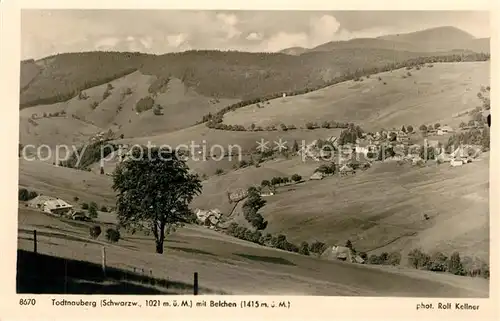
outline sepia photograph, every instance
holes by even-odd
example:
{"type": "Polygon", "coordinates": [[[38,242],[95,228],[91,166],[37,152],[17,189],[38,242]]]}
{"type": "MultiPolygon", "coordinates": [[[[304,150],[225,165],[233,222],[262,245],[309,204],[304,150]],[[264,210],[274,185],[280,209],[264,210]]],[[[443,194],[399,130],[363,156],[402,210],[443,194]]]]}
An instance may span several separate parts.
{"type": "MultiPolygon", "coordinates": [[[[246,295],[421,298],[463,298],[466,311],[478,308],[466,299],[490,298],[490,11],[387,11],[214,10],[118,9],[21,9],[20,17],[19,129],[16,284],[17,294],[140,295],[246,295]]],[[[79,305],[67,297],[60,305],[79,305]]]]}

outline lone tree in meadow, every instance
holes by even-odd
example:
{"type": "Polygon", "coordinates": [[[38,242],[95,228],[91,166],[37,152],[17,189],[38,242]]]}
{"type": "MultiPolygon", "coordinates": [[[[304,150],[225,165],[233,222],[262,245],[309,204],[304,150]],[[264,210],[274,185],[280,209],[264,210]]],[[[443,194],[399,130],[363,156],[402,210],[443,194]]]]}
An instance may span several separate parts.
{"type": "Polygon", "coordinates": [[[134,149],[131,157],[116,167],[113,177],[113,188],[117,193],[117,213],[120,225],[126,228],[136,225],[144,225],[152,231],[155,239],[157,253],[162,254],[165,237],[165,228],[175,224],[189,222],[191,218],[191,213],[188,206],[195,196],[201,193],[202,186],[198,175],[189,173],[189,169],[184,160],[178,158],[174,150],[154,148],[148,148],[143,146],[142,150],[134,149]]]}

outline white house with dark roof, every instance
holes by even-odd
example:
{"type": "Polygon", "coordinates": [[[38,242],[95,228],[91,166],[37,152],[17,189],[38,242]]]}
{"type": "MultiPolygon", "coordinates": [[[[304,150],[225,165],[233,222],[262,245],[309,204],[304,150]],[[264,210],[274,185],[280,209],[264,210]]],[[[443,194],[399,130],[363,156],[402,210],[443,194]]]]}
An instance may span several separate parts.
{"type": "Polygon", "coordinates": [[[28,206],[34,208],[41,210],[47,213],[62,215],[69,214],[73,211],[73,206],[61,199],[48,196],[44,195],[39,195],[33,199],[28,202],[28,206]]]}

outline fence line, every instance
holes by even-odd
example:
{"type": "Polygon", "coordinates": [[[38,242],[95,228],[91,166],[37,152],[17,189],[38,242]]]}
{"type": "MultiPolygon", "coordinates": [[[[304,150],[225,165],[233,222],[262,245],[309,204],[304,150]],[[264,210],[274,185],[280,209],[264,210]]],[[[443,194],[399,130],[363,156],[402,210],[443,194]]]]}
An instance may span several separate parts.
{"type": "MultiPolygon", "coordinates": [[[[98,281],[109,276],[107,272],[106,247],[105,245],[101,245],[101,266],[102,276],[98,277],[86,277],[86,279],[93,281],[98,281]]],[[[149,269],[149,275],[147,275],[144,268],[139,268],[132,266],[133,274],[139,277],[148,278],[151,285],[156,285],[157,281],[153,274],[153,269],[149,269]]],[[[198,296],[199,290],[199,276],[198,272],[193,272],[193,294],[198,296]]],[[[64,292],[67,293],[67,288],[68,284],[67,280],[68,278],[67,273],[68,275],[67,265],[68,259],[63,257],[58,257],[56,258],[64,260],[64,292]]],[[[37,254],[44,255],[38,251],[38,244],[37,231],[35,228],[33,231],[33,253],[37,254]]],[[[121,279],[127,281],[127,273],[131,273],[130,266],[128,267],[112,268],[118,271],[122,271],[122,275],[121,279]]],[[[168,288],[168,278],[159,278],[159,280],[164,281],[166,285],[165,288],[168,288]]],[[[30,278],[36,278],[39,276],[27,276],[30,278]]],[[[94,264],[96,263],[88,262],[90,264],[94,264]]]]}

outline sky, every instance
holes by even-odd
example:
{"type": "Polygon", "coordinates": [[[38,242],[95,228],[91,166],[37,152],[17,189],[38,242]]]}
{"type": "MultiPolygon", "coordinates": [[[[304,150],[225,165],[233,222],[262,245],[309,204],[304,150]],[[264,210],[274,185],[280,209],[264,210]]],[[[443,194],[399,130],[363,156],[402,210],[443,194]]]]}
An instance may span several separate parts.
{"type": "Polygon", "coordinates": [[[302,47],[311,48],[326,42],[417,31],[432,27],[453,26],[461,29],[477,37],[490,37],[489,13],[476,11],[225,11],[131,10],[25,10],[21,13],[21,59],[37,59],[58,53],[101,50],[120,51],[136,51],[158,54],[196,49],[214,49],[259,52],[277,51],[291,47],[302,47]]]}

